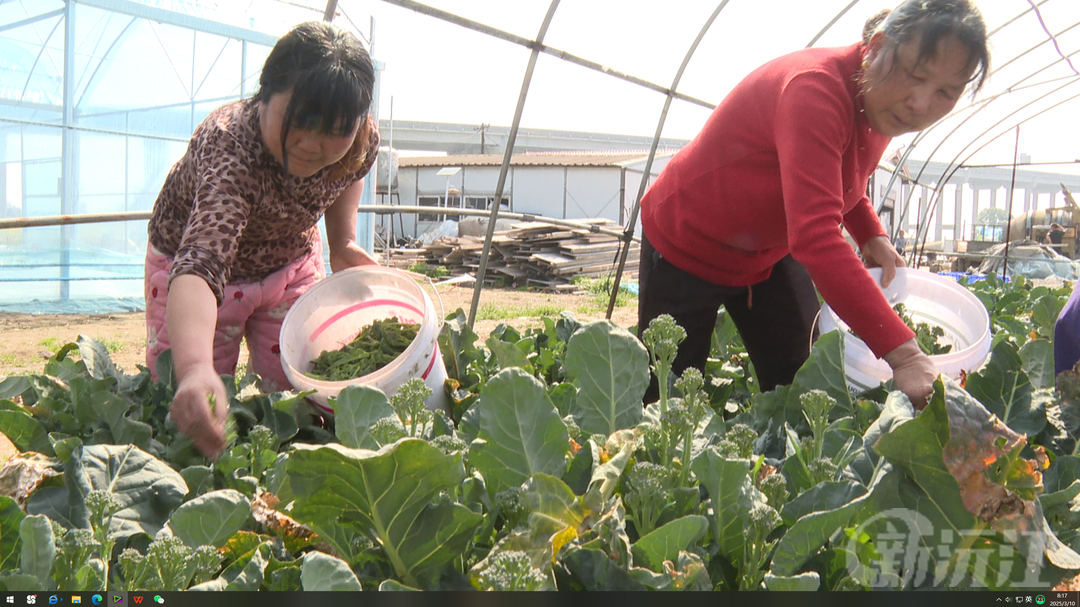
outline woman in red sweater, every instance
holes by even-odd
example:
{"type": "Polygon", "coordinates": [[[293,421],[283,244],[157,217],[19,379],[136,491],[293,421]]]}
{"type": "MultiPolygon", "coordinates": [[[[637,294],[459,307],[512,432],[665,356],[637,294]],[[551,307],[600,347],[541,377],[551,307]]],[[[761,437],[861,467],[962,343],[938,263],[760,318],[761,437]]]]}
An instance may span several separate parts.
{"type": "Polygon", "coordinates": [[[978,8],[968,0],[906,0],[878,25],[867,41],[845,47],[803,49],[768,62],[744,78],[717,107],[697,137],[673,158],[642,200],[643,243],[640,270],[639,331],[658,315],[668,313],[688,332],[673,365],[677,373],[689,366],[704,368],[719,305],[724,305],[743,338],[763,392],[790,383],[809,354],[820,306],[815,289],[876,354],[891,364],[896,386],[922,407],[938,371],[918,346],[911,331],[893,311],[865,268],[882,267],[885,286],[904,262],[892,246],[866,195],[867,183],[892,137],[926,128],[950,112],[969,85],[976,92],[986,77],[989,61],[986,27],[978,8]],[[861,256],[844,240],[843,227],[859,245],[861,256]]]}

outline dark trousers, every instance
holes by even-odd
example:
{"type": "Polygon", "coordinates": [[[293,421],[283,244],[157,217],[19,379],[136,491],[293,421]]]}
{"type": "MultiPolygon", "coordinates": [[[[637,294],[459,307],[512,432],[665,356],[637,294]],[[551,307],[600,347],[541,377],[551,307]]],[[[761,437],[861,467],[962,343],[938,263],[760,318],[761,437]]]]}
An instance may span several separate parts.
{"type": "MultiPolygon", "coordinates": [[[[818,338],[816,320],[820,307],[815,288],[805,268],[789,255],[775,265],[769,278],[751,286],[733,287],[714,284],[675,267],[655,250],[643,235],[639,271],[639,336],[653,318],[666,313],[686,330],[687,338],[680,344],[672,371],[679,373],[691,366],[703,370],[710,352],[712,336],[719,308],[722,304],[737,328],[755,369],[760,389],[764,392],[792,382],[797,371],[808,358],[812,342],[818,338]]],[[[645,396],[645,403],[654,402],[658,397],[655,375],[645,396]]]]}

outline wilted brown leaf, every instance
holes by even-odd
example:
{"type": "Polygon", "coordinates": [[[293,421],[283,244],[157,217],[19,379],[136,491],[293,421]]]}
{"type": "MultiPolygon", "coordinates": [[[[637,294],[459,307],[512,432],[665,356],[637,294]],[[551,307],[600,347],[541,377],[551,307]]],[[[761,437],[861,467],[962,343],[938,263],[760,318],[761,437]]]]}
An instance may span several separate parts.
{"type": "Polygon", "coordinates": [[[44,482],[53,477],[57,477],[63,475],[63,464],[58,460],[33,451],[14,455],[8,459],[0,470],[0,495],[8,496],[16,500],[20,506],[24,506],[30,495],[44,482]]]}
{"type": "Polygon", "coordinates": [[[758,487],[767,478],[777,473],[779,469],[763,462],[758,472],[756,484],[757,483],[758,487]]]}
{"type": "Polygon", "coordinates": [[[1080,555],[1060,541],[1049,527],[1037,498],[1043,489],[1041,469],[1046,465],[1046,452],[1037,448],[1035,461],[1018,457],[1020,450],[1027,442],[1026,436],[1015,432],[968,394],[947,384],[945,402],[951,437],[942,450],[945,467],[958,480],[965,509],[990,524],[991,528],[1006,535],[1025,556],[1044,555],[1056,566],[1067,569],[1080,568],[1080,555]]]}
{"type": "Polygon", "coordinates": [[[273,534],[281,538],[291,553],[317,542],[319,539],[316,533],[275,508],[279,501],[276,495],[268,493],[263,493],[256,496],[252,503],[252,513],[255,520],[273,534]]]}

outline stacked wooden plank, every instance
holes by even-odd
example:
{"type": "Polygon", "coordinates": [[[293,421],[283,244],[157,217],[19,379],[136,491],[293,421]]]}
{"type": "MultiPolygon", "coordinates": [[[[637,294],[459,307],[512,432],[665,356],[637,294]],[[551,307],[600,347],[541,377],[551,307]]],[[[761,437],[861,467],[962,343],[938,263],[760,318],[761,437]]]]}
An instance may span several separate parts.
{"type": "MultiPolygon", "coordinates": [[[[573,279],[578,276],[597,277],[614,273],[618,259],[620,241],[617,237],[592,231],[529,222],[514,225],[512,229],[495,234],[488,260],[486,282],[492,284],[528,285],[555,291],[574,290],[573,279]]],[[[391,262],[398,267],[408,267],[421,260],[431,266],[444,266],[455,276],[468,273],[475,276],[479,269],[483,246],[483,237],[443,237],[421,248],[391,251],[391,262]]],[[[632,242],[623,276],[636,276],[640,249],[639,243],[632,242]]],[[[607,220],[592,220],[599,225],[617,230],[619,226],[607,220]]]]}

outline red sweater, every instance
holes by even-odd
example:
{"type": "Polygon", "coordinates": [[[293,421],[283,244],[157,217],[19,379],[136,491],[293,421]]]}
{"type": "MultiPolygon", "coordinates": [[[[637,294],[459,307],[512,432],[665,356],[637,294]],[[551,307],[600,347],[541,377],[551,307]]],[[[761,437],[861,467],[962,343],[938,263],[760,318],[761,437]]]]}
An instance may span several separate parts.
{"type": "Polygon", "coordinates": [[[642,199],[642,226],[651,244],[675,266],[716,284],[743,286],[761,282],[769,276],[773,265],[789,253],[807,269],[822,297],[879,357],[915,336],[893,311],[841,231],[843,225],[860,246],[874,236],[886,235],[865,193],[869,179],[891,139],[872,131],[862,112],[856,77],[864,51],[859,44],[840,48],[812,48],[791,53],[763,65],[743,79],[718,106],[695,139],[675,155],[642,199]]]}

